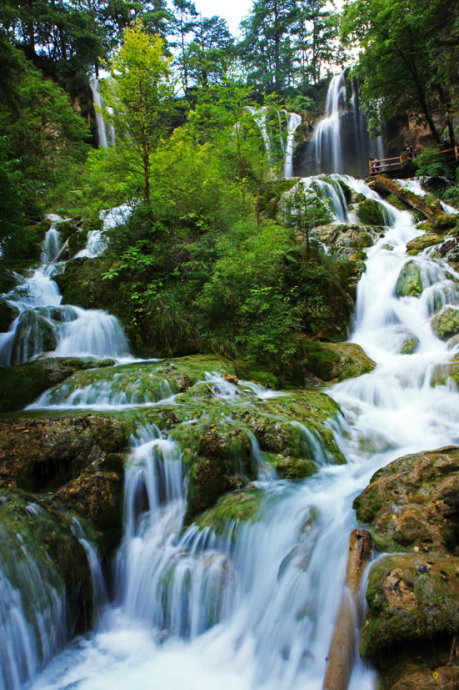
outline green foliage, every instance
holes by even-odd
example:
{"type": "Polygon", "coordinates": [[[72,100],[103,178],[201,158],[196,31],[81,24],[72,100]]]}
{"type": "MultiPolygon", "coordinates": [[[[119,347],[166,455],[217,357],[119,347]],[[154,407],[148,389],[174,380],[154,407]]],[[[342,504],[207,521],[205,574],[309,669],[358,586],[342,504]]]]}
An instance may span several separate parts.
{"type": "Polygon", "coordinates": [[[452,66],[457,55],[457,42],[449,41],[449,32],[456,34],[459,30],[459,18],[452,4],[447,0],[437,0],[427,3],[422,0],[356,0],[345,4],[342,26],[342,36],[347,45],[360,46],[359,61],[354,73],[361,81],[361,95],[364,108],[368,116],[372,133],[379,134],[381,119],[407,114],[428,126],[435,140],[440,142],[440,136],[434,116],[441,116],[445,125],[451,124],[451,111],[454,98],[457,93],[457,83],[452,66]]]}
{"type": "Polygon", "coordinates": [[[141,23],[137,21],[132,28],[126,29],[123,36],[123,44],[110,60],[110,69],[111,79],[104,82],[102,92],[103,97],[108,107],[112,109],[109,118],[114,125],[119,139],[133,143],[133,152],[143,171],[143,192],[145,199],[150,200],[150,156],[156,148],[167,127],[167,117],[173,92],[170,79],[169,59],[164,56],[164,43],[159,35],[150,36],[143,31],[141,23]]]}
{"type": "Polygon", "coordinates": [[[306,189],[301,183],[298,183],[293,190],[284,196],[287,223],[292,227],[296,228],[303,236],[308,255],[310,251],[310,231],[315,227],[332,221],[333,217],[328,200],[321,199],[314,191],[306,189]]]}
{"type": "Polygon", "coordinates": [[[449,171],[444,161],[440,155],[440,147],[427,147],[418,154],[414,160],[417,170],[416,175],[439,176],[443,175],[448,177],[449,171]]]}

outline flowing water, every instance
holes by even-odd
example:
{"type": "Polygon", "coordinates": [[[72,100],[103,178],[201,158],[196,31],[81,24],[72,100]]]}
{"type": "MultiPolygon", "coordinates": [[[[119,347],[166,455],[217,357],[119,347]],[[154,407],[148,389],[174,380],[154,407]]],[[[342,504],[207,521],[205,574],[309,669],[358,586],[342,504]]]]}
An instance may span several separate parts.
{"type": "MultiPolygon", "coordinates": [[[[346,177],[344,181],[356,191],[378,200],[386,210],[387,231],[368,252],[366,270],[360,282],[352,341],[359,343],[378,365],[372,373],[337,384],[327,391],[341,406],[344,415],[331,425],[337,442],[348,461],[348,465],[332,465],[319,439],[304,427],[304,440],[320,467],[318,474],[302,482],[280,481],[265,465],[255,438],[251,437],[253,461],[260,471],[254,486],[262,496],[259,519],[245,522],[231,521],[218,533],[207,527],[183,527],[187,501],[187,480],[179,444],[152,424],[139,423],[131,442],[131,452],[125,480],[124,538],[116,560],[114,600],[104,610],[92,632],[74,641],[28,685],[32,690],[148,688],[206,690],[318,690],[322,687],[328,649],[343,588],[349,533],[356,525],[351,500],[365,488],[374,472],[393,459],[410,452],[432,449],[459,441],[459,398],[451,381],[438,385],[433,372],[439,364],[448,362],[454,351],[434,336],[429,323],[434,311],[458,302],[457,273],[425,252],[414,259],[420,270],[424,291],[418,297],[395,297],[395,284],[407,260],[405,244],[419,234],[409,213],[397,211],[384,202],[361,181],[346,177]],[[413,354],[400,354],[407,334],[418,342],[413,354]]],[[[151,400],[122,397],[122,378],[115,376],[78,391],[65,383],[44,395],[33,407],[110,406],[156,403],[171,396],[171,390],[157,383],[151,400]]],[[[229,414],[244,394],[268,400],[273,393],[252,384],[228,382],[210,371],[205,383],[229,414]]],[[[337,223],[349,220],[350,213],[335,177],[328,181],[318,178],[301,181],[304,186],[327,194],[332,200],[337,223]]],[[[349,687],[353,690],[376,688],[376,675],[356,658],[349,687]]],[[[59,296],[50,289],[51,278],[39,275],[59,305],[59,296]]],[[[93,577],[100,577],[93,563],[93,577]]]]}

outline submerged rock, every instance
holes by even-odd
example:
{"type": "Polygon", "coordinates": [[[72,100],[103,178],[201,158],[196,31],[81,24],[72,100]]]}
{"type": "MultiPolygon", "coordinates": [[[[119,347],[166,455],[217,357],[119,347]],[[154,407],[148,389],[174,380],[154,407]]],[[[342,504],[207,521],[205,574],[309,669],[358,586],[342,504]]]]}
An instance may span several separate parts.
{"type": "Polygon", "coordinates": [[[402,269],[396,283],[395,289],[395,293],[398,297],[413,296],[419,296],[422,292],[423,288],[420,267],[413,261],[408,261],[402,269]]]}
{"type": "Polygon", "coordinates": [[[232,493],[223,497],[210,509],[205,512],[196,520],[197,525],[202,529],[209,527],[217,534],[222,534],[229,528],[234,528],[238,523],[253,522],[260,519],[260,507],[263,496],[263,491],[256,489],[249,489],[232,493]]]}

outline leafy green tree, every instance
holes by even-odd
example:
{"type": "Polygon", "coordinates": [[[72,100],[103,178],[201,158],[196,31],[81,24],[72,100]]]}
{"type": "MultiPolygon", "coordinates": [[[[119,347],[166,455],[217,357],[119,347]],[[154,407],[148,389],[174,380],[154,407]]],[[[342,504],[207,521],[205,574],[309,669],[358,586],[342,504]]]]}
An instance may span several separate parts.
{"type": "Polygon", "coordinates": [[[164,40],[158,35],[149,35],[143,30],[141,22],[137,21],[134,26],[124,31],[123,44],[113,56],[110,62],[111,79],[105,80],[102,91],[105,102],[112,111],[110,118],[115,127],[118,137],[133,144],[136,157],[143,167],[143,193],[146,200],[150,201],[150,158],[167,130],[170,105],[173,94],[170,71],[170,59],[164,55],[164,40]]]}
{"type": "Polygon", "coordinates": [[[286,221],[288,225],[298,230],[302,236],[305,244],[307,256],[310,256],[310,234],[312,229],[319,225],[331,222],[333,216],[327,203],[321,199],[314,193],[304,188],[305,187],[299,182],[285,198],[286,221]]]}
{"type": "Polygon", "coordinates": [[[233,40],[225,20],[217,16],[200,18],[194,31],[194,38],[188,48],[187,57],[189,68],[189,75],[197,86],[203,88],[223,82],[233,58],[233,40]]]}
{"type": "Polygon", "coordinates": [[[438,126],[438,118],[448,125],[452,138],[451,109],[457,89],[457,76],[453,78],[452,56],[457,55],[457,49],[449,48],[447,40],[450,30],[456,37],[459,32],[459,19],[454,4],[444,0],[433,0],[427,3],[422,0],[356,0],[345,5],[341,34],[349,46],[353,42],[362,48],[355,74],[361,81],[361,94],[364,108],[369,116],[373,133],[377,134],[381,118],[390,118],[397,114],[408,115],[427,125],[436,141],[441,142],[441,131],[438,126]]]}
{"type": "Polygon", "coordinates": [[[180,73],[182,89],[186,97],[189,87],[190,65],[190,60],[189,45],[194,32],[198,25],[197,19],[198,15],[194,3],[190,0],[173,0],[174,16],[174,47],[179,51],[176,60],[176,64],[180,73]]]}

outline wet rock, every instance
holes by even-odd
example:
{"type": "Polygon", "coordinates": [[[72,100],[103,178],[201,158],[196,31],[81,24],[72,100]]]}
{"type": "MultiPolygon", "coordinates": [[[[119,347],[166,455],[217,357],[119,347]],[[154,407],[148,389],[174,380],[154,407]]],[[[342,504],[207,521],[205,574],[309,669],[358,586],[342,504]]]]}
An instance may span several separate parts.
{"type": "Polygon", "coordinates": [[[13,364],[19,364],[38,354],[54,350],[57,345],[57,341],[53,326],[45,317],[39,315],[36,311],[27,310],[21,314],[16,330],[12,347],[13,353],[13,364]]]}
{"type": "Polygon", "coordinates": [[[395,289],[395,293],[398,297],[413,296],[419,296],[422,292],[423,287],[422,286],[421,272],[419,266],[413,261],[408,261],[402,269],[396,283],[395,289]]]}
{"type": "Polygon", "coordinates": [[[382,226],[386,225],[386,216],[384,207],[374,199],[367,199],[359,204],[357,211],[358,219],[364,224],[376,226],[382,226]]]}
{"type": "Polygon", "coordinates": [[[459,355],[456,355],[449,363],[439,364],[435,366],[431,376],[431,386],[447,385],[449,380],[453,381],[459,386],[459,355]]]}
{"type": "Polygon", "coordinates": [[[0,297],[0,332],[7,332],[11,324],[14,320],[19,314],[19,310],[4,299],[0,297]]]}
{"type": "Polygon", "coordinates": [[[312,371],[325,381],[340,381],[362,375],[368,373],[374,369],[375,363],[364,352],[361,347],[353,343],[334,343],[314,342],[314,346],[308,355],[308,362],[312,367],[312,371]]]}
{"type": "Polygon", "coordinates": [[[446,240],[441,246],[436,249],[436,253],[442,258],[452,263],[459,263],[459,237],[454,237],[456,238],[446,240]]]}
{"type": "Polygon", "coordinates": [[[427,233],[415,238],[407,243],[407,253],[410,255],[414,255],[418,254],[426,248],[442,242],[442,237],[435,233],[427,233]]]}
{"type": "Polygon", "coordinates": [[[0,412],[19,410],[33,402],[42,393],[49,388],[63,381],[79,369],[93,368],[108,366],[113,364],[113,360],[102,360],[67,358],[43,358],[12,367],[0,367],[0,378],[2,382],[0,389],[0,412]]]}
{"type": "Polygon", "coordinates": [[[121,536],[122,502],[122,486],[124,455],[128,445],[129,435],[120,421],[103,415],[74,418],[26,419],[0,422],[0,485],[32,491],[39,495],[52,495],[57,502],[69,505],[83,518],[93,520],[98,533],[98,543],[104,553],[118,542],[121,536]]]}
{"type": "Polygon", "coordinates": [[[45,588],[53,587],[59,592],[65,586],[65,597],[68,613],[78,633],[90,626],[92,613],[92,594],[91,577],[86,555],[82,547],[72,532],[72,513],[68,513],[47,498],[33,497],[17,490],[13,491],[3,487],[0,505],[0,557],[2,569],[20,591],[26,616],[37,601],[28,603],[28,597],[36,595],[35,584],[40,585],[40,598],[45,588]],[[17,563],[23,566],[26,560],[35,564],[35,572],[41,579],[41,583],[31,583],[24,579],[24,567],[17,568],[17,563]]]}
{"type": "Polygon", "coordinates": [[[198,518],[196,522],[201,529],[209,527],[217,534],[223,534],[228,527],[241,523],[253,522],[260,518],[260,507],[263,496],[263,491],[255,489],[248,489],[231,493],[219,499],[217,503],[198,518]]]}
{"type": "Polygon", "coordinates": [[[459,310],[452,307],[446,307],[443,311],[432,318],[431,323],[432,331],[442,340],[447,340],[456,335],[459,334],[459,310]]]}
{"type": "Polygon", "coordinates": [[[318,471],[318,464],[311,458],[306,458],[289,456],[285,456],[280,453],[276,454],[270,453],[268,457],[270,463],[276,471],[278,477],[282,479],[297,480],[305,479],[318,471]]]}
{"type": "Polygon", "coordinates": [[[415,548],[419,551],[454,552],[459,534],[459,526],[454,518],[445,517],[449,510],[448,497],[459,488],[459,447],[448,447],[441,450],[409,455],[394,461],[374,475],[368,487],[354,501],[358,519],[365,523],[369,523],[377,546],[382,550],[399,550],[404,547],[415,548]]]}
{"type": "Polygon", "coordinates": [[[457,575],[459,560],[451,556],[407,554],[388,556],[380,560],[372,567],[367,591],[368,613],[367,620],[362,631],[360,651],[364,659],[372,659],[378,663],[383,663],[392,650],[399,650],[402,645],[418,641],[440,639],[450,639],[459,630],[459,610],[457,606],[457,598],[459,594],[459,584],[457,575]]]}

